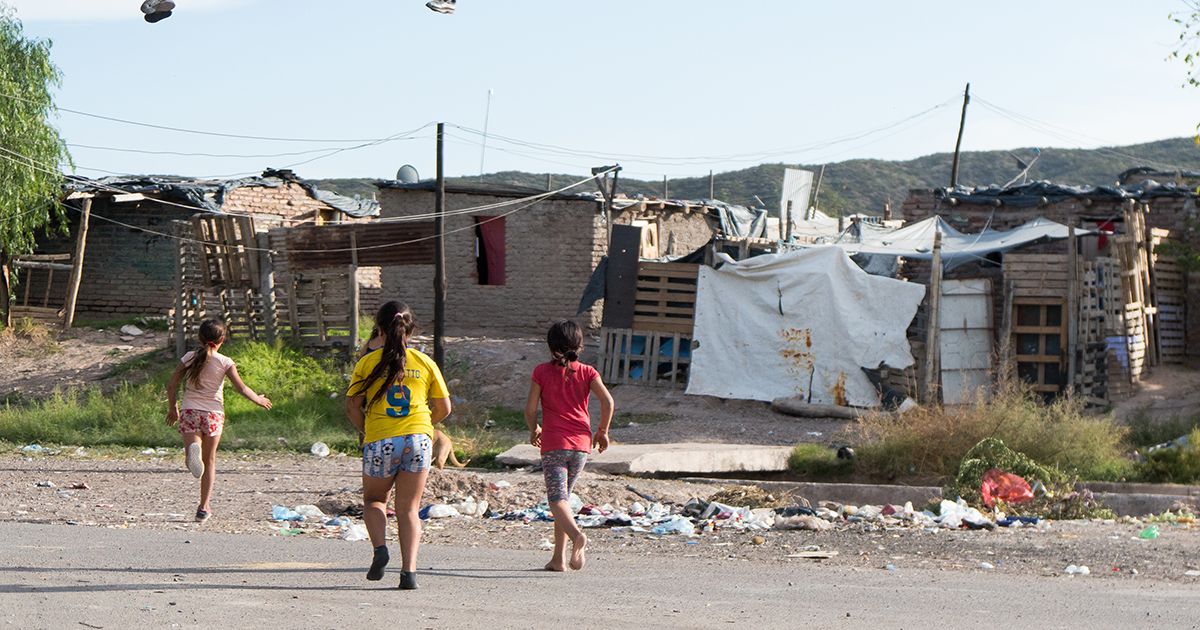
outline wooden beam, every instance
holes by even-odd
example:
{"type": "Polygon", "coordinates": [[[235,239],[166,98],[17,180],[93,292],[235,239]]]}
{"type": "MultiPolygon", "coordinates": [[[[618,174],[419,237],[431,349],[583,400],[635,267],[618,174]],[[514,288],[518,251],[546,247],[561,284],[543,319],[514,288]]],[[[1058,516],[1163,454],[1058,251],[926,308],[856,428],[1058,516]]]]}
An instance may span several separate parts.
{"type": "Polygon", "coordinates": [[[95,196],[93,193],[85,192],[73,192],[68,194],[65,198],[67,200],[72,200],[91,199],[95,196]]]}
{"type": "Polygon", "coordinates": [[[63,324],[65,329],[70,329],[73,323],[79,289],[82,277],[86,245],[86,240],[90,219],[90,212],[92,204],[92,198],[85,198],[82,204],[78,232],[76,238],[71,274],[69,281],[67,298],[64,310],[63,324]]]}
{"type": "Polygon", "coordinates": [[[1077,356],[1079,326],[1078,315],[1079,311],[1078,246],[1073,219],[1068,227],[1068,283],[1066,315],[1068,326],[1068,366],[1066,390],[1069,397],[1074,393],[1077,370],[1077,356]]]}
{"type": "Polygon", "coordinates": [[[348,357],[352,362],[357,353],[358,333],[360,314],[360,289],[357,277],[358,266],[357,243],[355,235],[351,232],[351,263],[348,270],[349,276],[349,340],[347,345],[348,357]]]}
{"type": "Polygon", "coordinates": [[[938,231],[935,236],[930,272],[929,301],[929,309],[927,319],[924,380],[923,394],[926,403],[935,403],[938,399],[938,387],[941,381],[938,374],[940,362],[939,335],[940,319],[939,315],[942,272],[941,258],[942,236],[938,231]]]}
{"type": "Polygon", "coordinates": [[[147,198],[141,193],[127,193],[123,194],[117,194],[112,196],[112,201],[116,203],[123,203],[141,201],[145,200],[147,198]]]}

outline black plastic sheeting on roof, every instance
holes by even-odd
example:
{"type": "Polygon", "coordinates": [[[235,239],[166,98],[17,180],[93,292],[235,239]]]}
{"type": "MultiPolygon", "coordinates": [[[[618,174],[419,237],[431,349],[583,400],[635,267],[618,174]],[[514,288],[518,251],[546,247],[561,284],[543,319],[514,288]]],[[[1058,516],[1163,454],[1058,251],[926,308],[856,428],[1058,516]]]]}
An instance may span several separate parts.
{"type": "Polygon", "coordinates": [[[96,179],[90,179],[68,176],[63,188],[68,192],[116,192],[113,188],[130,193],[143,193],[165,200],[192,206],[198,209],[221,214],[228,193],[243,187],[260,187],[277,188],[289,183],[295,183],[303,187],[311,197],[328,205],[338,211],[355,218],[379,215],[379,204],[375,200],[349,197],[321,189],[287,171],[268,170],[261,176],[227,180],[193,179],[170,176],[112,176],[96,179]]]}
{"type": "Polygon", "coordinates": [[[1161,181],[1168,181],[1178,177],[1193,179],[1200,179],[1200,172],[1187,170],[1170,171],[1158,169],[1151,167],[1142,166],[1128,169],[1119,174],[1117,180],[1119,184],[1124,184],[1132,177],[1138,175],[1143,176],[1146,178],[1161,181]]]}
{"type": "Polygon", "coordinates": [[[1148,180],[1135,185],[1117,186],[1069,186],[1043,181],[1008,187],[995,186],[970,188],[961,186],[935,189],[935,196],[940,199],[953,199],[966,204],[994,205],[999,200],[1001,205],[1013,207],[1034,207],[1044,203],[1053,203],[1070,199],[1090,199],[1096,201],[1146,200],[1158,197],[1195,197],[1197,192],[1192,188],[1171,183],[1162,184],[1152,180],[1148,180]]]}

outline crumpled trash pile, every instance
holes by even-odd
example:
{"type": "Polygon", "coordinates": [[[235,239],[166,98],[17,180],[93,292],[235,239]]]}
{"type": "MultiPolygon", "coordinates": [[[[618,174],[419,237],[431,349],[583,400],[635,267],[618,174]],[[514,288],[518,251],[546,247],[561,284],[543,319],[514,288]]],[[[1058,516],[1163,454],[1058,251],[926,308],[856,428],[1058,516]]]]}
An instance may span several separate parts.
{"type": "Polygon", "coordinates": [[[346,515],[330,517],[315,505],[304,504],[289,508],[285,506],[274,505],[272,509],[271,520],[281,525],[276,529],[280,535],[289,536],[310,533],[314,533],[324,538],[332,538],[336,537],[349,541],[360,541],[368,538],[365,526],[346,515]]]}
{"type": "MultiPolygon", "coordinates": [[[[718,531],[806,530],[821,531],[837,528],[858,528],[868,531],[902,528],[922,528],[929,531],[960,528],[993,530],[998,527],[1047,526],[1040,518],[1029,516],[1009,516],[999,511],[984,513],[962,501],[942,500],[936,510],[916,510],[910,502],[901,505],[845,505],[833,502],[822,502],[817,508],[804,505],[752,508],[693,498],[684,505],[665,504],[656,501],[634,502],[626,507],[588,504],[572,493],[570,503],[578,524],[584,528],[600,528],[663,535],[681,534],[689,536],[718,531]]],[[[552,521],[553,517],[546,502],[528,508],[499,513],[479,509],[480,504],[469,497],[457,504],[433,504],[422,508],[422,519],[468,516],[525,522],[552,521]],[[461,509],[464,505],[475,506],[474,511],[461,509]]]]}

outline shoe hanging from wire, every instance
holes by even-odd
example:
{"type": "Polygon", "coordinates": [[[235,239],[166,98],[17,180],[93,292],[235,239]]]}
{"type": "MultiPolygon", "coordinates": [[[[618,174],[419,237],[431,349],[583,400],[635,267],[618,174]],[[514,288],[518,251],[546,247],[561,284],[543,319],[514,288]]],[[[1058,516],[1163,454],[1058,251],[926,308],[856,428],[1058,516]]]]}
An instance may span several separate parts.
{"type": "Polygon", "coordinates": [[[446,14],[453,14],[456,7],[456,0],[431,0],[426,3],[426,7],[436,12],[446,14]]]}
{"type": "Polygon", "coordinates": [[[172,12],[176,5],[172,0],[144,0],[140,8],[146,22],[152,23],[156,23],[171,16],[172,12]]]}

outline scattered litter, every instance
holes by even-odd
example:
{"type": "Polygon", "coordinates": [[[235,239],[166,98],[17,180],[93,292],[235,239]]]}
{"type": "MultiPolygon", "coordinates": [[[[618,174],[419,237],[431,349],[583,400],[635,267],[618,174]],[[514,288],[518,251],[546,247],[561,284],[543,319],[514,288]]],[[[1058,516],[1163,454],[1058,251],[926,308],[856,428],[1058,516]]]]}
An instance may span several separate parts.
{"type": "Polygon", "coordinates": [[[302,534],[304,530],[293,528],[283,527],[278,530],[280,535],[287,536],[293,536],[297,535],[302,534]]]}
{"type": "Polygon", "coordinates": [[[547,550],[552,550],[554,547],[553,543],[546,539],[543,539],[540,545],[539,544],[540,549],[547,550]]]}
{"type": "Polygon", "coordinates": [[[1145,540],[1150,540],[1157,539],[1160,535],[1160,531],[1157,525],[1151,524],[1141,530],[1138,535],[1139,538],[1145,540]]]}
{"type": "Polygon", "coordinates": [[[323,442],[318,441],[312,444],[310,451],[312,455],[322,458],[327,457],[330,453],[329,447],[323,442]]]}
{"type": "Polygon", "coordinates": [[[143,455],[152,455],[156,454],[156,450],[152,448],[148,448],[141,451],[142,456],[143,455]]]}
{"type": "Polygon", "coordinates": [[[885,569],[890,572],[894,572],[898,570],[897,569],[896,565],[890,563],[884,566],[885,569]]]}
{"type": "Polygon", "coordinates": [[[751,540],[752,544],[757,545],[761,545],[765,544],[766,540],[764,536],[758,535],[754,535],[751,540]]]}
{"type": "Polygon", "coordinates": [[[19,450],[25,454],[39,454],[48,453],[50,449],[45,448],[39,444],[30,444],[23,447],[19,450]]]}
{"type": "Polygon", "coordinates": [[[511,487],[513,485],[509,482],[504,480],[497,480],[489,483],[489,488],[494,491],[502,489],[511,487]]]}
{"type": "Polygon", "coordinates": [[[626,489],[641,498],[651,503],[657,503],[658,499],[651,495],[640,491],[632,485],[627,485],[626,489]]]}
{"type": "Polygon", "coordinates": [[[1184,575],[1188,577],[1200,577],[1200,570],[1193,570],[1195,569],[1191,570],[1185,571],[1184,575]]]}
{"type": "Polygon", "coordinates": [[[1078,566],[1073,564],[1066,566],[1065,573],[1069,575],[1090,575],[1090,569],[1085,565],[1080,565],[1078,566]]]}
{"type": "Polygon", "coordinates": [[[347,516],[339,516],[327,520],[322,524],[326,527],[347,527],[352,525],[353,521],[347,516]]]}
{"type": "Polygon", "coordinates": [[[47,480],[43,480],[35,483],[35,487],[50,488],[56,488],[55,484],[51,481],[47,480]]]}
{"type": "Polygon", "coordinates": [[[139,328],[131,324],[127,324],[120,328],[120,333],[127,336],[136,337],[142,336],[145,333],[139,328]]]}
{"type": "Polygon", "coordinates": [[[812,437],[819,437],[823,436],[823,433],[818,431],[809,431],[805,434],[812,437]]]}
{"type": "Polygon", "coordinates": [[[984,570],[991,570],[995,568],[996,567],[992,564],[988,562],[985,561],[980,563],[980,568],[984,570]]]}
{"type": "Polygon", "coordinates": [[[356,541],[367,540],[369,536],[365,526],[359,524],[355,524],[348,527],[343,528],[341,535],[342,540],[347,541],[356,541]]]}
{"type": "Polygon", "coordinates": [[[77,482],[68,487],[73,490],[89,490],[90,486],[85,482],[77,482]]]}
{"type": "Polygon", "coordinates": [[[817,516],[809,515],[798,515],[787,517],[780,517],[775,520],[774,528],[784,530],[803,530],[822,531],[831,529],[834,525],[828,521],[817,516]]]}

